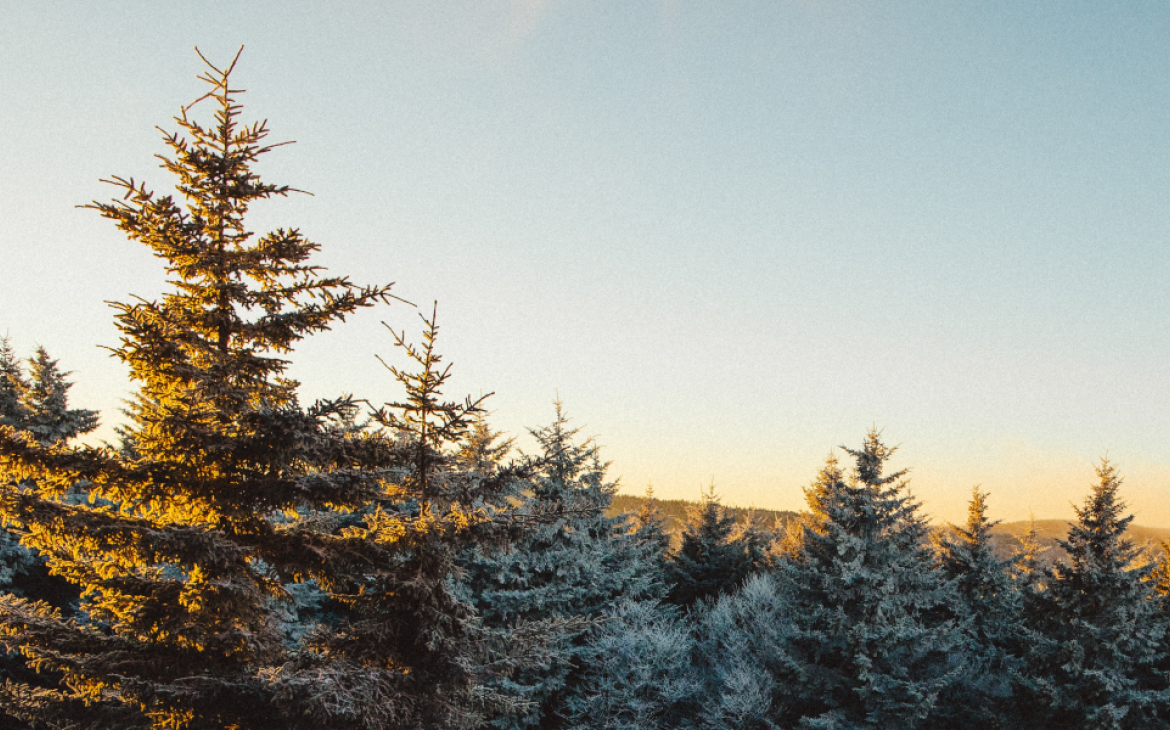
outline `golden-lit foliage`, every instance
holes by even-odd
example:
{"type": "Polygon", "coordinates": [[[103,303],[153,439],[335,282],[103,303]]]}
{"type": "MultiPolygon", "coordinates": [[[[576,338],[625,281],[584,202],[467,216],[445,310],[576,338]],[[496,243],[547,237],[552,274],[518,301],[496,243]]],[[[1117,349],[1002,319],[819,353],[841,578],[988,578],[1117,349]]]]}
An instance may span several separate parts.
{"type": "MultiPolygon", "coordinates": [[[[391,477],[404,473],[394,440],[355,423],[358,405],[348,398],[301,408],[283,357],[300,340],[363,307],[389,300],[389,287],[357,287],[344,278],[323,276],[307,259],[319,248],[294,229],[279,229],[257,239],[243,222],[251,202],[291,193],[291,188],[261,182],[251,165],[277,145],[266,144],[266,124],[242,125],[230,77],[236,60],[224,70],[211,65],[202,77],[211,90],[175,118],[180,131],[163,135],[169,151],[161,166],[178,176],[178,198],[157,196],[138,181],[114,177],[121,199],[89,205],[165,262],[172,289],[159,300],[114,304],[122,339],[114,354],[127,364],[137,385],[121,450],[44,444],[8,426],[0,426],[0,520],[21,532],[22,542],[46,557],[51,571],[78,586],[82,599],[77,619],[14,596],[0,598],[3,646],[27,656],[29,668],[61,678],[54,689],[9,684],[4,697],[28,720],[94,722],[105,727],[268,727],[278,691],[269,669],[292,660],[272,611],[290,600],[286,583],[311,581],[340,595],[372,596],[364,580],[436,534],[469,528],[478,518],[453,507],[449,514],[406,515],[391,505],[410,495],[391,477]],[[206,126],[191,115],[197,104],[213,105],[213,122],[206,126]],[[63,499],[81,484],[86,500],[63,499]],[[361,519],[356,511],[379,505],[361,519]],[[365,527],[344,526],[355,518],[365,527]]],[[[383,646],[367,642],[372,652],[354,663],[404,677],[406,665],[383,646]]]]}
{"type": "MultiPolygon", "coordinates": [[[[172,728],[378,728],[476,721],[488,698],[475,693],[477,672],[498,671],[501,643],[476,628],[472,611],[448,590],[453,551],[463,540],[497,540],[525,526],[500,497],[523,471],[478,467],[461,471],[457,442],[469,432],[483,399],[450,404],[440,397],[451,367],[440,368],[434,314],[427,320],[421,347],[390,331],[417,371],[388,366],[407,396],[359,420],[360,402],[348,397],[301,407],[284,358],[300,339],[329,327],[358,309],[391,299],[388,286],[360,287],[308,263],[318,246],[290,228],[255,237],[243,220],[252,202],[293,193],[293,189],[262,182],[251,166],[272,148],[265,123],[243,124],[230,77],[238,57],[224,70],[207,62],[209,91],[175,117],[179,131],[165,134],[162,167],[178,177],[177,196],[157,196],[139,181],[113,177],[121,199],[89,205],[164,261],[171,289],[158,300],[113,304],[122,342],[112,352],[127,365],[136,385],[120,447],[70,447],[0,422],[0,520],[46,560],[50,572],[76,586],[80,604],[68,612],[12,595],[0,595],[0,646],[22,655],[40,683],[9,682],[0,687],[0,701],[24,720],[65,727],[172,728]],[[328,626],[299,615],[298,595],[328,606],[328,626]],[[196,105],[213,106],[210,125],[195,120],[196,105]]],[[[93,412],[73,411],[75,430],[92,428],[93,412]]]]}

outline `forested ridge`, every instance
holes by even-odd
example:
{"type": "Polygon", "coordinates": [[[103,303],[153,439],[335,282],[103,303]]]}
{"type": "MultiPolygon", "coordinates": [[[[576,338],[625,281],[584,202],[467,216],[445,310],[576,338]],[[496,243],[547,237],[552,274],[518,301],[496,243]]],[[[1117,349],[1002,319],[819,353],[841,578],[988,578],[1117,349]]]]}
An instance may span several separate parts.
{"type": "Polygon", "coordinates": [[[245,122],[231,80],[235,60],[225,68],[207,64],[208,93],[175,117],[162,167],[178,179],[174,194],[158,195],[143,182],[113,176],[116,198],[87,206],[160,258],[170,288],[156,301],[129,296],[112,307],[122,339],[112,351],[129,369],[135,388],[115,444],[82,447],[75,439],[97,427],[97,413],[69,404],[69,373],[42,348],[26,359],[0,339],[0,728],[598,728],[1170,728],[1170,543],[1137,546],[1131,533],[1118,465],[1102,460],[1073,520],[1052,536],[1050,524],[998,525],[992,518],[994,496],[973,488],[967,522],[944,529],[928,523],[880,430],[851,434],[810,479],[802,513],[725,509],[713,484],[694,505],[618,496],[599,446],[579,432],[561,402],[530,433],[538,448],[526,455],[490,424],[485,399],[449,398],[436,307],[421,312],[418,333],[387,331],[387,393],[301,403],[287,368],[298,343],[367,307],[406,307],[386,284],[357,284],[313,264],[318,246],[293,227],[256,235],[245,224],[249,205],[293,191],[259,179],[254,163],[273,149],[266,123],[245,122]]]}

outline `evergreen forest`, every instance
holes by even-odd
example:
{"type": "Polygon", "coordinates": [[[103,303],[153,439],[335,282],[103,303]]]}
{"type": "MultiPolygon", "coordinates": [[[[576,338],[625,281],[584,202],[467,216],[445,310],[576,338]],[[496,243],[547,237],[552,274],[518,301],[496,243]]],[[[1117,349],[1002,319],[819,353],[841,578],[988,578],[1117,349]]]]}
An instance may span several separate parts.
{"type": "Polygon", "coordinates": [[[98,413],[69,404],[70,374],[42,348],[27,356],[0,342],[0,728],[252,730],[263,728],[352,730],[427,729],[736,730],[902,728],[1170,728],[1170,542],[1150,551],[1133,543],[1118,466],[1103,460],[1054,556],[1033,529],[1008,548],[993,536],[992,495],[973,489],[967,522],[942,531],[930,526],[880,430],[836,449],[808,484],[806,512],[736,517],[710,485],[697,506],[669,515],[651,498],[618,510],[603,454],[556,401],[547,423],[531,428],[536,452],[525,454],[488,422],[488,401],[448,394],[436,308],[422,311],[417,332],[389,330],[388,394],[302,402],[287,368],[299,342],[368,307],[407,307],[387,285],[354,283],[313,263],[318,247],[295,227],[254,234],[245,222],[250,205],[294,190],[259,179],[255,163],[274,148],[266,123],[247,122],[228,66],[205,64],[206,94],[175,117],[161,166],[178,181],[167,195],[129,178],[113,177],[114,199],[86,206],[158,257],[169,289],[157,300],[132,298],[112,306],[121,341],[111,348],[134,382],[116,444],[79,445],[98,426],[98,413]]]}

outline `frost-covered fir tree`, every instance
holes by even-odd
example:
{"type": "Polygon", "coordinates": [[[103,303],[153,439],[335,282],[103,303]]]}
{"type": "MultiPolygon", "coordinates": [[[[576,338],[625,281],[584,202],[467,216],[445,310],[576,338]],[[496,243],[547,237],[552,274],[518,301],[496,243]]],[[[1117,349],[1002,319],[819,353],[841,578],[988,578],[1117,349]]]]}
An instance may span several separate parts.
{"type": "Polygon", "coordinates": [[[0,338],[0,425],[7,425],[19,429],[24,422],[23,407],[21,403],[22,396],[28,389],[28,384],[15,352],[7,335],[0,338]]]}
{"type": "Polygon", "coordinates": [[[667,566],[668,602],[686,608],[693,606],[698,602],[735,591],[752,573],[765,568],[766,547],[762,538],[749,523],[742,531],[737,529],[736,520],[720,504],[712,483],[702,494],[701,506],[691,512],[690,521],[683,531],[679,549],[669,557],[667,566]]]}
{"type": "Polygon", "coordinates": [[[789,643],[795,631],[792,621],[793,604],[782,583],[772,574],[762,573],[751,576],[739,590],[720,597],[713,603],[701,604],[699,610],[691,615],[697,640],[695,669],[703,684],[698,700],[695,726],[708,730],[771,730],[789,725],[795,710],[789,695],[793,671],[789,643]]]}
{"type": "Polygon", "coordinates": [[[694,638],[677,607],[650,600],[621,600],[604,613],[602,622],[590,633],[583,652],[584,668],[567,708],[568,727],[578,730],[676,730],[690,726],[698,710],[700,682],[692,663],[694,638]]]}
{"type": "MultiPolygon", "coordinates": [[[[531,431],[539,446],[534,477],[523,489],[524,507],[537,521],[533,529],[500,550],[480,546],[463,557],[464,587],[486,626],[503,629],[536,621],[598,618],[621,598],[634,600],[658,598],[661,589],[652,559],[657,543],[626,526],[625,519],[605,515],[617,486],[605,479],[606,464],[600,461],[599,448],[592,440],[580,441],[557,401],[555,419],[548,427],[531,431]]],[[[494,685],[497,690],[532,704],[529,710],[500,714],[490,723],[499,728],[558,727],[563,722],[568,700],[583,669],[584,641],[579,624],[570,624],[560,638],[560,651],[542,666],[528,669],[494,685]]]]}
{"type": "MultiPolygon", "coordinates": [[[[66,378],[70,373],[61,372],[56,360],[52,359],[43,347],[38,347],[33,357],[27,361],[27,371],[17,359],[7,337],[0,339],[0,426],[7,425],[16,433],[46,446],[58,445],[97,428],[97,413],[93,410],[68,408],[68,390],[73,386],[66,378]]],[[[18,534],[0,528],[0,591],[46,600],[59,606],[76,597],[76,593],[60,580],[50,576],[44,563],[32,550],[20,544],[18,534]]],[[[0,472],[0,483],[15,477],[0,472]]]]}
{"type": "Polygon", "coordinates": [[[1011,578],[1017,558],[999,559],[993,548],[991,529],[998,523],[987,518],[987,495],[976,486],[973,490],[966,525],[952,527],[954,534],[941,537],[937,544],[939,567],[955,588],[958,600],[951,605],[954,618],[963,631],[963,650],[954,654],[956,660],[965,662],[961,678],[943,693],[934,721],[936,727],[1014,727],[1010,674],[1018,668],[1019,621],[1020,597],[1011,578]]]}
{"type": "Polygon", "coordinates": [[[21,401],[25,411],[24,429],[31,433],[41,444],[48,445],[60,443],[94,430],[98,424],[98,415],[96,411],[85,409],[72,409],[68,407],[68,391],[73,385],[65,379],[71,373],[62,373],[56,360],[52,359],[43,347],[38,347],[34,356],[29,361],[28,388],[21,401]]]}
{"type": "Polygon", "coordinates": [[[783,685],[790,704],[771,721],[782,727],[853,728],[926,728],[939,695],[956,678],[947,656],[962,644],[954,621],[944,618],[944,608],[954,600],[954,589],[935,568],[933,553],[925,542],[929,529],[907,489],[903,471],[885,472],[895,448],[884,445],[877,430],[870,430],[860,450],[844,449],[856,463],[848,479],[834,456],[830,458],[812,486],[806,490],[810,510],[800,552],[781,566],[779,578],[791,601],[791,629],[786,642],[791,670],[783,685]]]}
{"type": "Polygon", "coordinates": [[[1068,553],[1068,564],[1058,564],[1045,571],[1045,589],[1028,597],[1025,614],[1029,644],[1027,666],[1018,683],[1019,700],[1035,711],[1026,719],[1030,727],[1065,728],[1161,728],[1170,720],[1170,680],[1162,669],[1166,659],[1166,618],[1159,613],[1150,580],[1153,564],[1139,560],[1139,551],[1125,535],[1133,515],[1124,516],[1125,505],[1118,495],[1122,480],[1112,464],[1103,459],[1097,470],[1098,480],[1082,507],[1076,509],[1078,521],[1070,527],[1067,540],[1059,542],[1068,553]]]}
{"type": "MultiPolygon", "coordinates": [[[[55,361],[40,347],[26,364],[28,373],[17,359],[7,337],[0,339],[0,426],[8,426],[16,434],[45,445],[59,444],[96,428],[96,412],[85,409],[69,409],[67,392],[71,386],[55,361]]],[[[45,562],[34,550],[21,544],[19,533],[0,527],[0,594],[8,593],[28,600],[41,601],[58,609],[67,609],[79,596],[79,590],[59,577],[51,575],[45,562]]],[[[22,683],[44,689],[54,686],[55,678],[38,678],[24,657],[14,653],[0,654],[0,684],[8,681],[22,683]]],[[[24,724],[0,708],[0,728],[25,728],[24,724]]],[[[0,484],[16,478],[0,469],[0,484]]],[[[31,483],[25,482],[23,488],[32,488],[31,483]]]]}

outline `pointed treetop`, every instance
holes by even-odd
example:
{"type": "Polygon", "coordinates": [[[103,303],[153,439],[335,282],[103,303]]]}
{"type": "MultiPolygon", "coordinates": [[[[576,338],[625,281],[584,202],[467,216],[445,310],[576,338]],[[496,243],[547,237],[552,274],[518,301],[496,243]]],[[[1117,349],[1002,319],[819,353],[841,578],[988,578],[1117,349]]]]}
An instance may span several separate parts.
{"type": "Polygon", "coordinates": [[[1136,555],[1136,549],[1131,540],[1125,538],[1125,533],[1133,519],[1133,515],[1122,516],[1126,509],[1126,504],[1119,498],[1119,489],[1123,481],[1114,465],[1106,458],[1102,458],[1100,465],[1095,468],[1098,480],[1092,487],[1083,507],[1074,507],[1079,521],[1070,527],[1067,540],[1059,542],[1068,552],[1073,564],[1073,570],[1102,570],[1111,571],[1122,570],[1129,566],[1136,555]]]}
{"type": "Polygon", "coordinates": [[[871,427],[867,433],[861,449],[855,450],[842,445],[841,448],[855,458],[856,462],[852,476],[855,482],[873,487],[883,486],[897,482],[909,472],[906,468],[888,475],[883,475],[885,464],[900,447],[886,445],[881,439],[882,432],[875,427],[871,427]]]}
{"type": "Polygon", "coordinates": [[[980,485],[975,485],[972,489],[972,498],[969,503],[968,518],[967,523],[963,527],[951,525],[961,540],[969,545],[982,547],[989,542],[991,529],[1000,524],[1001,520],[989,521],[986,514],[988,493],[980,491],[980,485]]]}
{"type": "Polygon", "coordinates": [[[37,440],[46,445],[62,442],[95,429],[98,424],[98,415],[96,411],[85,409],[68,409],[68,392],[73,384],[66,379],[70,372],[61,372],[57,361],[50,357],[44,347],[38,347],[34,356],[28,360],[29,368],[28,387],[22,400],[26,413],[26,429],[32,433],[37,440]]]}
{"type": "Polygon", "coordinates": [[[24,420],[24,409],[21,403],[24,394],[28,388],[28,383],[10,342],[9,336],[0,337],[0,425],[8,425],[18,429],[24,420]]]}

